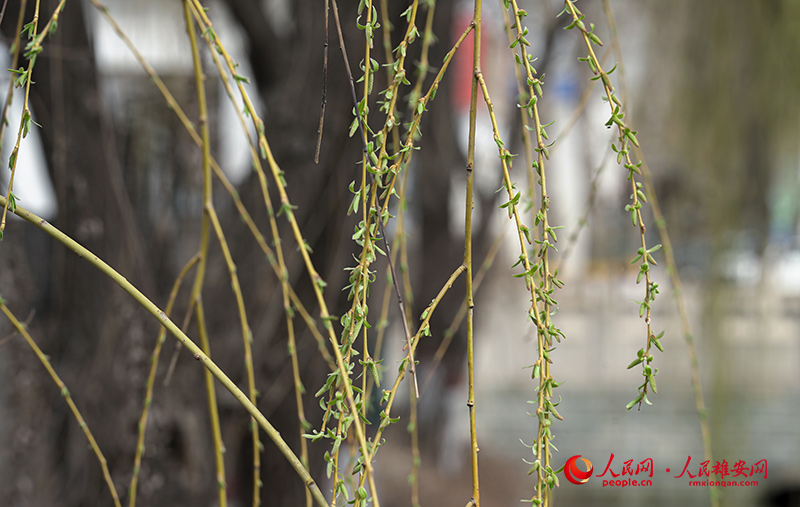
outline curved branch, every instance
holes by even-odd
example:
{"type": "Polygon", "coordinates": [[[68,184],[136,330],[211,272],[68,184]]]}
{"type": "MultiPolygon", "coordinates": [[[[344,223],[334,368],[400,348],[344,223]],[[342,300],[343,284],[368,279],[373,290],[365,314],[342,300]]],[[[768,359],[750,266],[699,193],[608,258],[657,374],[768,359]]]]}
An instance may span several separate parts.
{"type": "MultiPolygon", "coordinates": [[[[327,506],[327,502],[310,474],[279,433],[259,410],[225,373],[160,309],[123,276],[96,255],[42,218],[17,205],[12,212],[43,231],[86,260],[114,281],[150,313],[180,342],[193,354],[195,359],[201,362],[211,373],[237,400],[259,424],[301,478],[320,506],[327,506]]],[[[6,198],[0,195],[0,206],[6,206],[6,198]]]]}

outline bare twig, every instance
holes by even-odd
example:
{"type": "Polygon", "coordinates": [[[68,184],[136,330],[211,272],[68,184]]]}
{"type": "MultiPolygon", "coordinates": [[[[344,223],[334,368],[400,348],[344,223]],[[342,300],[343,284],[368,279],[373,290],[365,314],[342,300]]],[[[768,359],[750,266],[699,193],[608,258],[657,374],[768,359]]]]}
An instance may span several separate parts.
{"type": "Polygon", "coordinates": [[[467,346],[468,392],[467,406],[469,412],[471,469],[472,475],[472,501],[475,507],[480,507],[478,452],[475,407],[474,372],[473,285],[472,246],[472,224],[473,190],[475,155],[475,142],[477,122],[477,105],[480,87],[481,63],[482,0],[475,0],[473,23],[474,27],[473,58],[473,74],[470,103],[468,149],[466,171],[466,185],[464,243],[464,264],[466,268],[466,294],[467,316],[466,324],[467,346]]]}
{"type": "Polygon", "coordinates": [[[109,471],[106,460],[88,426],[74,402],[66,386],[54,370],[47,357],[37,345],[27,331],[25,325],[18,320],[5,304],[4,300],[0,297],[0,308],[15,328],[25,339],[29,347],[33,350],[37,357],[47,370],[54,382],[61,392],[80,427],[84,433],[102,468],[104,478],[116,507],[121,507],[120,501],[109,471]]]}
{"type": "Polygon", "coordinates": [[[329,0],[323,0],[325,5],[325,19],[324,38],[323,61],[323,78],[321,103],[320,118],[318,130],[318,138],[315,153],[315,163],[319,164],[319,158],[321,147],[323,132],[323,128],[327,97],[327,77],[328,55],[328,45],[329,9],[329,0]]]}

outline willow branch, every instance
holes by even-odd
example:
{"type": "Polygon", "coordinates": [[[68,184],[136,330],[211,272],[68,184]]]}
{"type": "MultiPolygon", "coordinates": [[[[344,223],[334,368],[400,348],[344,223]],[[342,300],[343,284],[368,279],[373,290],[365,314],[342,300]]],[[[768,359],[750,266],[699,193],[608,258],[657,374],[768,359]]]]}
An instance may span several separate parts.
{"type": "MultiPolygon", "coordinates": [[[[250,401],[248,397],[203,351],[196,343],[192,340],[157,306],[123,276],[96,255],[42,218],[17,205],[14,214],[35,226],[87,261],[115,282],[162,325],[222,384],[259,424],[310,490],[319,505],[327,507],[327,503],[313,478],[278,432],[256,406],[250,401]]],[[[0,195],[0,206],[5,205],[6,198],[0,195]]]]}

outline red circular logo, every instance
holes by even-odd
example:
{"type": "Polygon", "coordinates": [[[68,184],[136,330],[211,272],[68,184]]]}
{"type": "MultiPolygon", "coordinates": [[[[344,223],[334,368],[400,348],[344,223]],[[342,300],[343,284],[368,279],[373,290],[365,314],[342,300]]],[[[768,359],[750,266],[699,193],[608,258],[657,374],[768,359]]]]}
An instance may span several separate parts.
{"type": "Polygon", "coordinates": [[[576,455],[568,459],[564,467],[564,472],[567,479],[574,484],[585,484],[591,476],[593,471],[592,463],[588,459],[580,457],[582,455],[576,455]],[[579,469],[576,463],[579,459],[584,462],[587,470],[583,471],[579,469]]]}

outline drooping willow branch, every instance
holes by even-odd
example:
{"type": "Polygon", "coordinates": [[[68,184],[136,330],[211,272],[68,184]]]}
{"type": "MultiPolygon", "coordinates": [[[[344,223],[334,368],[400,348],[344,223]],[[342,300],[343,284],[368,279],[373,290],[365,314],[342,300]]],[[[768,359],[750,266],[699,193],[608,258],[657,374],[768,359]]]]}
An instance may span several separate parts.
{"type": "MultiPolygon", "coordinates": [[[[316,502],[321,506],[328,506],[326,501],[315,481],[289,446],[263,414],[222,370],[208,357],[196,343],[192,340],[157,306],[123,276],[96,255],[45,220],[20,206],[16,206],[14,210],[15,214],[44,232],[87,261],[115,282],[154,317],[162,325],[222,384],[259,424],[303,481],[312,493],[316,502]]],[[[4,206],[7,202],[4,196],[0,196],[0,206],[4,206]]]]}
{"type": "Polygon", "coordinates": [[[615,143],[611,145],[617,156],[617,162],[627,170],[631,191],[631,204],[626,205],[625,210],[630,213],[632,224],[638,229],[640,246],[632,263],[639,263],[639,271],[636,282],[645,281],[645,293],[642,301],[637,301],[640,317],[644,318],[646,329],[646,344],[637,353],[637,357],[629,364],[628,369],[641,364],[644,381],[638,387],[638,395],[626,405],[627,411],[638,404],[640,410],[643,403],[651,404],[646,395],[650,389],[654,394],[657,390],[655,377],[659,370],[650,366],[654,358],[651,351],[653,347],[663,350],[660,340],[664,333],[655,335],[651,320],[652,303],[659,292],[657,283],[651,279],[651,266],[655,266],[656,262],[652,254],[661,248],[661,244],[648,248],[645,234],[646,230],[642,210],[647,198],[638,179],[642,177],[641,162],[635,163],[631,155],[632,149],[639,146],[637,132],[632,129],[625,118],[626,112],[623,108],[623,103],[616,95],[609,75],[616,69],[605,71],[594,50],[594,45],[603,46],[602,40],[594,33],[594,24],[585,25],[584,20],[585,16],[574,4],[574,0],[565,0],[562,13],[570,16],[572,21],[565,29],[569,30],[578,29],[588,53],[587,56],[579,59],[586,62],[595,77],[591,78],[602,84],[606,101],[611,109],[611,117],[606,123],[607,127],[617,126],[619,147],[615,143]]]}
{"type": "Polygon", "coordinates": [[[28,332],[24,324],[18,320],[5,304],[4,300],[0,297],[0,309],[9,320],[18,333],[22,335],[29,346],[46,369],[63,396],[80,427],[89,442],[90,446],[97,457],[102,470],[104,479],[108,487],[113,500],[116,507],[121,507],[119,497],[113,482],[107,465],[107,461],[99,447],[93,435],[72,398],[68,389],[56,372],[47,357],[38,346],[28,332]]]}
{"type": "MultiPolygon", "coordinates": [[[[203,208],[200,243],[197,253],[199,260],[191,293],[190,301],[195,310],[194,314],[202,348],[206,355],[210,355],[210,341],[208,337],[202,296],[208,259],[208,252],[210,243],[213,206],[212,195],[210,157],[210,132],[204,80],[197,39],[188,0],[184,0],[183,7],[186,27],[190,42],[199,112],[199,124],[201,136],[203,194],[203,208]]],[[[212,433],[217,480],[218,500],[220,507],[227,507],[227,493],[223,442],[216,394],[211,373],[205,370],[205,383],[212,433]]]]}

